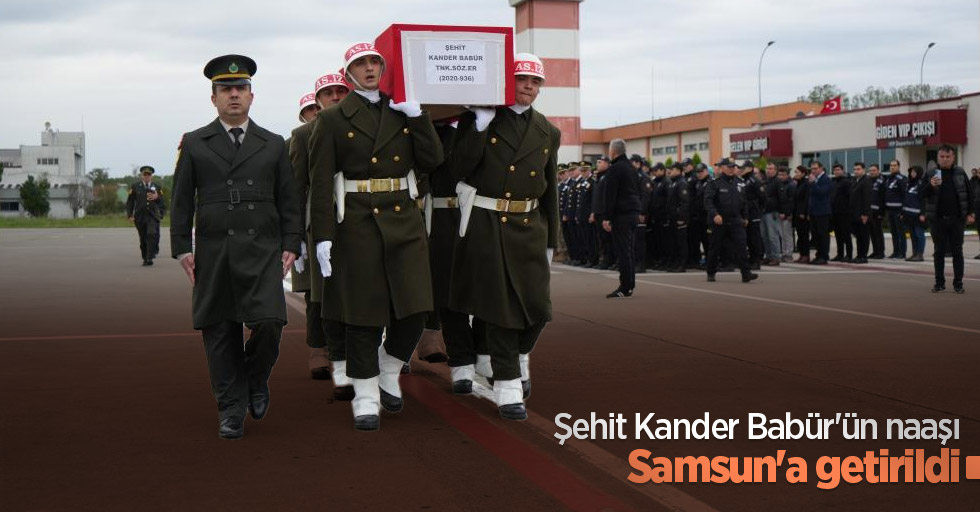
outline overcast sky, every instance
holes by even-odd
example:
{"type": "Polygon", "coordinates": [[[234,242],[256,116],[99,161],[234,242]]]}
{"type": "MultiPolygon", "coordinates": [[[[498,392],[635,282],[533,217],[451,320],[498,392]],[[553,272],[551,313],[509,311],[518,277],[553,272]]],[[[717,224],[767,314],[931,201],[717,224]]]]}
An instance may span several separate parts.
{"type": "MultiPolygon", "coordinates": [[[[514,25],[514,13],[507,0],[365,0],[346,2],[307,0],[256,1],[182,0],[159,2],[96,0],[1,0],[0,9],[0,149],[39,144],[44,121],[63,131],[86,130],[88,168],[109,167],[111,175],[128,175],[134,165],[149,164],[170,175],[180,134],[210,122],[215,116],[208,83],[200,71],[210,58],[227,53],[243,53],[258,61],[251,117],[260,125],[285,135],[296,126],[298,98],[311,89],[316,76],[340,68],[344,50],[353,42],[373,39],[391,23],[514,25]]],[[[580,40],[583,126],[597,128],[705,110],[751,108],[757,104],[757,67],[760,53],[768,40],[776,40],[763,61],[763,103],[791,102],[817,84],[833,83],[852,94],[872,85],[890,87],[918,82],[921,55],[930,41],[936,42],[925,63],[925,79],[927,83],[957,85],[963,93],[980,91],[980,0],[953,0],[937,3],[914,0],[825,0],[821,2],[775,1],[587,0],[581,4],[580,40]]]]}

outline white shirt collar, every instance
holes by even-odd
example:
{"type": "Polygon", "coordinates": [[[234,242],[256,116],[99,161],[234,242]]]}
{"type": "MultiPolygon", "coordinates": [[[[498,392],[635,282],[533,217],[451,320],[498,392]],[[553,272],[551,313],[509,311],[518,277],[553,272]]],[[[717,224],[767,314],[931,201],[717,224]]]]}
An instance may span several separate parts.
{"type": "Polygon", "coordinates": [[[231,139],[233,143],[239,142],[243,142],[245,134],[247,131],[249,123],[249,119],[246,119],[242,124],[237,126],[243,130],[241,137],[241,141],[236,141],[236,136],[229,132],[231,129],[237,127],[226,123],[219,118],[219,121],[223,127],[226,133],[231,139]]]}
{"type": "Polygon", "coordinates": [[[374,90],[365,90],[355,89],[355,92],[360,95],[366,99],[371,103],[376,103],[380,101],[380,91],[376,89],[374,90]]]}
{"type": "Polygon", "coordinates": [[[519,115],[522,114],[532,107],[529,105],[523,105],[515,104],[508,107],[510,108],[510,109],[519,115]]]}

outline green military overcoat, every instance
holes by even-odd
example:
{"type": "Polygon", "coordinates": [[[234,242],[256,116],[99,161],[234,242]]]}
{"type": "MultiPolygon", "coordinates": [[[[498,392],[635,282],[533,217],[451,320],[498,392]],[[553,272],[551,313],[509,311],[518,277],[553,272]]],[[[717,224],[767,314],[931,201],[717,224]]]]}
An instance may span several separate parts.
{"type": "Polygon", "coordinates": [[[539,207],[527,213],[508,213],[473,207],[465,236],[457,241],[453,266],[449,308],[506,328],[522,329],[551,320],[550,272],[545,249],[556,247],[560,226],[558,215],[556,154],[560,143],[560,131],[534,109],[530,109],[525,133],[520,133],[512,110],[500,107],[486,131],[478,132],[474,126],[475,118],[471,113],[465,114],[458,125],[452,159],[452,169],[456,176],[476,188],[478,195],[492,198],[518,200],[539,199],[539,207]]]}
{"type": "Polygon", "coordinates": [[[311,287],[311,279],[319,282],[319,267],[314,254],[311,253],[308,212],[309,186],[309,139],[313,127],[312,122],[308,122],[292,130],[290,138],[285,141],[293,171],[294,180],[300,202],[301,221],[305,231],[304,241],[306,242],[308,251],[313,256],[304,261],[305,268],[303,272],[297,272],[294,267],[291,273],[292,292],[310,292],[310,302],[319,302],[320,287],[311,287]]]}
{"type": "Polygon", "coordinates": [[[193,323],[196,330],[223,321],[249,323],[261,320],[276,319],[286,322],[281,256],[285,250],[299,254],[302,229],[298,196],[296,190],[283,138],[262,128],[250,121],[240,148],[236,150],[230,137],[217,119],[210,124],[183,136],[175,171],[171,210],[171,244],[173,257],[192,252],[192,227],[194,227],[195,283],[192,296],[193,323]]]}
{"type": "MultiPolygon", "coordinates": [[[[448,306],[454,248],[458,233],[460,213],[458,208],[433,208],[431,215],[431,226],[429,234],[430,267],[432,275],[434,302],[435,307],[444,308],[448,306]]],[[[451,170],[453,139],[456,130],[452,125],[444,124],[436,128],[444,147],[445,161],[442,165],[436,168],[428,175],[429,188],[433,198],[456,197],[455,188],[457,181],[451,170]]]]}
{"type": "Polygon", "coordinates": [[[412,119],[388,107],[389,98],[382,95],[378,106],[370,106],[366,100],[354,91],[336,106],[318,112],[310,143],[311,187],[311,227],[314,242],[333,241],[331,263],[336,293],[324,293],[322,310],[324,317],[357,326],[387,326],[392,313],[397,318],[432,310],[432,292],[425,227],[415,201],[407,190],[381,193],[349,192],[345,198],[345,217],[341,223],[337,222],[334,194],[334,175],[342,171],[347,180],[407,177],[411,170],[436,167],[443,162],[443,149],[427,113],[412,119]]]}

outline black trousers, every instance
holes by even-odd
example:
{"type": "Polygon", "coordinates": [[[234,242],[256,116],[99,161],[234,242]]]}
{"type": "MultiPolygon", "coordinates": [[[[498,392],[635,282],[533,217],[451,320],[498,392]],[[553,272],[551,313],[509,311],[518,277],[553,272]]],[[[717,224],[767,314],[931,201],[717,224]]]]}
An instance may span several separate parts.
{"type": "Polygon", "coordinates": [[[749,263],[753,265],[760,262],[764,254],[764,246],[761,229],[761,220],[750,221],[748,225],[745,229],[747,238],[747,243],[749,263]]]}
{"type": "Polygon", "coordinates": [[[574,235],[572,225],[572,223],[568,221],[562,221],[561,224],[562,235],[566,246],[568,258],[570,260],[575,260],[577,256],[577,248],[575,244],[574,235]]]}
{"type": "Polygon", "coordinates": [[[346,343],[347,371],[349,378],[364,379],[372,378],[380,374],[378,350],[382,342],[382,334],[385,333],[384,346],[387,353],[403,361],[408,361],[415,350],[425,326],[427,312],[421,312],[397,320],[392,313],[387,329],[383,327],[346,325],[346,343]]]}
{"type": "Polygon", "coordinates": [[[137,230],[139,238],[141,255],[143,260],[151,260],[157,256],[159,251],[159,245],[160,233],[159,229],[160,221],[148,213],[137,213],[134,218],[134,223],[137,230]]]}
{"type": "Polygon", "coordinates": [[[688,225],[687,233],[688,239],[688,250],[686,263],[691,266],[699,265],[702,254],[706,255],[708,251],[708,241],[705,221],[702,219],[693,219],[688,225]]]}
{"type": "Polygon", "coordinates": [[[649,228],[646,239],[647,243],[647,248],[648,266],[657,266],[665,263],[667,256],[664,245],[664,220],[661,218],[649,218],[649,228]]]}
{"type": "Polygon", "coordinates": [[[475,364],[477,352],[473,334],[468,315],[445,308],[440,308],[430,316],[438,319],[438,325],[437,329],[441,329],[449,360],[449,366],[456,367],[475,364]]]}
{"type": "Polygon", "coordinates": [[[794,222],[794,226],[797,236],[797,250],[801,257],[805,257],[809,258],[811,246],[811,232],[810,221],[797,218],[794,222]]]}
{"type": "Polygon", "coordinates": [[[871,255],[883,257],[885,256],[885,250],[883,230],[883,219],[882,214],[878,211],[872,211],[872,215],[869,219],[869,235],[872,249],[871,250],[871,255]]]}
{"type": "Polygon", "coordinates": [[[220,419],[233,418],[244,419],[250,396],[268,392],[268,381],[279,354],[279,346],[283,325],[280,320],[266,320],[246,325],[251,330],[249,340],[243,342],[242,323],[227,321],[221,322],[203,328],[202,332],[206,354],[212,391],[216,400],[220,419]]]}
{"type": "Polygon", "coordinates": [[[890,232],[892,236],[893,254],[900,256],[905,258],[907,245],[905,235],[906,230],[903,218],[903,213],[901,209],[889,209],[888,214],[890,232]]]}
{"type": "Polygon", "coordinates": [[[304,293],[304,298],[306,306],[306,320],[307,338],[306,336],[307,345],[312,348],[321,348],[327,345],[325,333],[325,327],[321,311],[321,303],[317,302],[310,302],[311,293],[308,291],[304,293]]]}
{"type": "Polygon", "coordinates": [[[633,263],[634,265],[634,271],[638,268],[646,269],[647,253],[648,251],[646,233],[648,225],[644,223],[637,223],[636,226],[633,239],[634,253],[633,263]]]}
{"type": "Polygon", "coordinates": [[[726,222],[721,225],[712,223],[712,232],[706,266],[707,275],[714,275],[718,269],[720,257],[724,251],[729,257],[733,258],[735,263],[744,276],[750,273],[750,265],[747,259],[747,245],[746,228],[740,219],[733,222],[726,222]]]}
{"type": "Polygon", "coordinates": [[[597,242],[595,230],[595,226],[586,220],[576,222],[580,242],[582,249],[581,260],[592,264],[596,263],[598,259],[598,253],[597,242]]]}
{"type": "Polygon", "coordinates": [[[545,325],[544,321],[525,329],[513,329],[500,326],[487,322],[480,322],[479,328],[482,332],[480,336],[485,337],[491,361],[494,380],[512,380],[521,378],[519,362],[519,355],[531,353],[545,325]]]}
{"type": "Polygon", "coordinates": [[[934,248],[934,261],[935,281],[937,285],[945,285],[945,258],[947,254],[952,254],[954,275],[953,280],[954,288],[963,286],[964,266],[964,257],[963,250],[965,221],[965,217],[944,217],[930,219],[930,227],[934,248]]]}
{"type": "Polygon", "coordinates": [[[678,226],[676,221],[671,221],[668,230],[670,240],[673,248],[672,255],[672,259],[669,265],[672,267],[684,267],[687,262],[688,254],[688,225],[678,226]]]}
{"type": "Polygon", "coordinates": [[[612,221],[612,236],[617,258],[620,285],[619,289],[625,291],[632,290],[635,286],[634,251],[634,237],[637,230],[637,214],[632,214],[616,216],[612,221]]]}
{"type": "Polygon", "coordinates": [[[852,230],[856,243],[857,254],[855,255],[859,258],[867,258],[869,254],[868,252],[870,243],[870,224],[871,220],[869,217],[867,223],[863,223],[859,216],[858,218],[852,220],[852,230]]]}
{"type": "Polygon", "coordinates": [[[851,258],[853,255],[853,246],[851,238],[851,219],[849,214],[838,214],[832,216],[833,227],[836,245],[836,256],[851,258]]]}
{"type": "MultiPolygon", "coordinates": [[[[611,265],[616,262],[616,258],[612,242],[612,238],[611,234],[600,228],[598,230],[598,237],[599,241],[601,262],[606,265],[611,265]]],[[[601,225],[601,221],[597,219],[597,223],[601,225]]]]}
{"type": "Polygon", "coordinates": [[[815,258],[829,260],[829,252],[830,238],[829,234],[830,226],[830,215],[823,216],[811,216],[810,220],[813,244],[815,248],[815,258]]]}

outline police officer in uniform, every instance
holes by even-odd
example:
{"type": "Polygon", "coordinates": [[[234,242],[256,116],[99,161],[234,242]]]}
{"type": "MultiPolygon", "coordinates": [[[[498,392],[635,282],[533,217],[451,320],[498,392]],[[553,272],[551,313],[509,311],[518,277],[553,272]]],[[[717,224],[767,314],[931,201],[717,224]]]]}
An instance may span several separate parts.
{"type": "Polygon", "coordinates": [[[704,269],[700,262],[703,254],[706,258],[709,248],[709,242],[707,230],[707,212],[704,205],[704,195],[705,189],[710,180],[710,176],[707,165],[700,162],[696,167],[691,198],[691,218],[688,230],[689,239],[692,243],[689,248],[688,263],[688,268],[704,269]]]}
{"type": "Polygon", "coordinates": [[[688,226],[690,211],[690,195],[687,181],[683,173],[683,164],[678,163],[671,167],[666,209],[667,213],[667,238],[672,247],[672,258],[668,265],[666,271],[674,273],[681,273],[686,272],[688,245],[688,226]]]}
{"type": "Polygon", "coordinates": [[[155,171],[152,166],[144,166],[140,167],[141,180],[130,185],[126,206],[128,219],[135,224],[138,233],[143,266],[151,266],[159,251],[159,226],[165,212],[165,205],[162,195],[162,186],[151,179],[155,171]]]}
{"type": "Polygon", "coordinates": [[[905,259],[907,246],[903,216],[903,207],[908,184],[908,178],[901,173],[899,160],[892,160],[889,165],[889,174],[885,182],[884,201],[892,237],[893,253],[889,255],[889,259],[905,259]]]}
{"type": "Polygon", "coordinates": [[[219,408],[219,436],[228,439],[241,438],[246,410],[257,420],[264,418],[269,406],[268,380],[277,359],[282,329],[287,320],[282,282],[300,251],[302,232],[300,206],[284,140],[254,123],[247,115],[253,98],[250,80],[257,70],[254,60],[241,55],[225,55],[211,60],[203,70],[212,83],[212,101],[219,115],[213,122],[183,136],[174,177],[171,237],[172,252],[193,284],[193,326],[203,334],[212,388],[219,408]],[[248,340],[243,340],[242,323],[252,332],[248,340]],[[195,230],[196,246],[192,242],[192,226],[195,230]]]}
{"type": "Polygon", "coordinates": [[[579,189],[578,188],[581,182],[581,172],[578,162],[569,162],[567,166],[570,177],[567,188],[565,192],[564,209],[560,211],[563,229],[567,230],[569,246],[570,264],[574,266],[579,266],[583,263],[582,246],[576,226],[575,215],[577,210],[579,189]]]}
{"type": "Polygon", "coordinates": [[[762,211],[765,205],[765,198],[764,185],[755,174],[755,165],[749,160],[745,160],[741,167],[741,189],[745,199],[748,213],[746,231],[749,260],[749,264],[752,269],[757,271],[760,267],[764,249],[761,228],[762,211]]]}
{"type": "Polygon", "coordinates": [[[871,203],[871,216],[869,220],[869,236],[872,249],[868,259],[883,259],[885,256],[884,252],[883,219],[885,212],[884,200],[885,196],[885,178],[881,174],[878,164],[870,164],[868,168],[868,174],[872,184],[870,201],[871,203]]]}
{"type": "Polygon", "coordinates": [[[591,174],[591,164],[584,161],[579,164],[582,171],[582,179],[579,185],[578,198],[578,203],[576,208],[575,219],[582,247],[583,267],[591,267],[598,264],[597,240],[594,223],[589,222],[594,199],[595,181],[591,174]]]}
{"type": "Polygon", "coordinates": [[[743,284],[757,279],[758,275],[752,272],[746,258],[747,254],[745,230],[749,223],[747,219],[749,212],[746,196],[739,190],[742,184],[736,175],[735,166],[727,157],[714,165],[722,172],[720,176],[708,183],[705,190],[704,204],[713,230],[706,267],[708,282],[714,282],[721,253],[725,251],[733,257],[741,272],[743,284]]]}
{"type": "Polygon", "coordinates": [[[545,79],[545,71],[540,59],[531,54],[519,53],[515,57],[516,103],[508,108],[476,108],[462,116],[458,128],[452,168],[461,181],[457,188],[460,197],[461,221],[453,267],[450,308],[480,319],[491,357],[494,399],[501,417],[512,420],[527,419],[524,401],[530,394],[530,355],[544,326],[552,317],[550,295],[550,263],[559,235],[556,160],[561,132],[532,106],[545,79]]]}
{"type": "Polygon", "coordinates": [[[345,54],[345,79],[355,89],[337,105],[319,112],[310,140],[311,192],[311,226],[322,276],[329,277],[336,266],[335,281],[338,293],[323,293],[323,316],[346,324],[346,370],[355,390],[352,406],[356,430],[372,431],[380,428],[380,407],[395,413],[404,406],[398,379],[405,363],[410,359],[422,334],[427,314],[434,308],[425,227],[417,206],[418,191],[415,174],[421,169],[437,168],[443,161],[443,147],[428,115],[416,101],[396,103],[378,90],[385,67],[384,58],[370,42],[352,45],[345,54]]]}
{"type": "Polygon", "coordinates": [[[667,218],[666,211],[666,204],[670,182],[665,178],[666,168],[663,163],[658,162],[652,169],[653,176],[651,185],[653,190],[650,196],[648,222],[652,224],[648,241],[648,252],[652,252],[653,268],[661,271],[667,269],[670,253],[666,235],[667,218]]]}
{"type": "Polygon", "coordinates": [[[649,226],[649,217],[647,213],[653,190],[653,184],[647,173],[643,171],[643,167],[646,162],[644,158],[637,153],[630,156],[630,162],[636,172],[637,188],[640,195],[640,211],[633,240],[634,250],[634,265],[635,273],[646,273],[647,269],[646,263],[648,250],[646,237],[649,226]]]}

